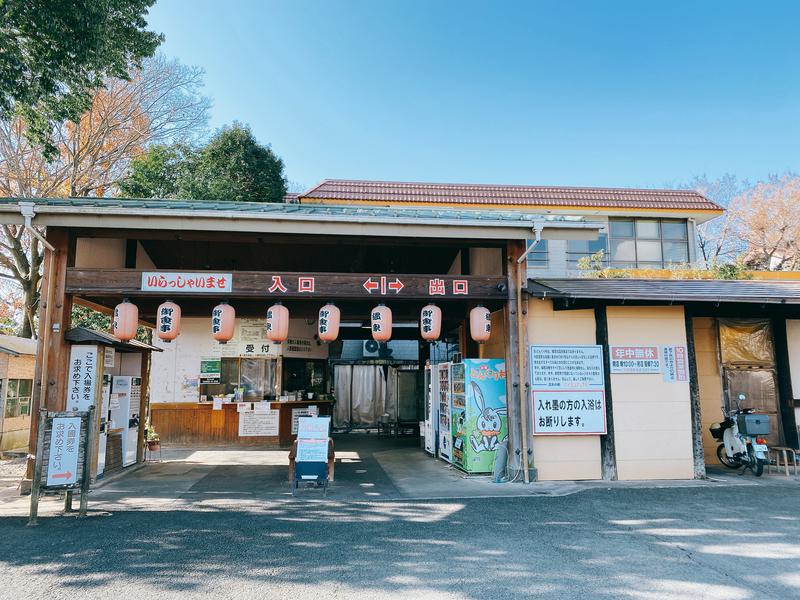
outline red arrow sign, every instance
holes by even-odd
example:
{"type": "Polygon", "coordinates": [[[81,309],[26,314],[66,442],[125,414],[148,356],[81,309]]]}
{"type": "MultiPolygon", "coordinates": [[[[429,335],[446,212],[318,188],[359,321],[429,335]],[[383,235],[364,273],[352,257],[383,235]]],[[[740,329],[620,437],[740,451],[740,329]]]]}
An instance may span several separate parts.
{"type": "Polygon", "coordinates": [[[71,478],[73,474],[72,473],[71,471],[66,471],[68,472],[52,474],[52,478],[55,479],[60,478],[67,479],[71,478]]]}
{"type": "Polygon", "coordinates": [[[393,291],[397,294],[398,293],[404,288],[404,284],[398,279],[400,278],[395,278],[395,282],[389,282],[388,284],[388,288],[393,291]]]}
{"type": "Polygon", "coordinates": [[[373,281],[370,276],[363,284],[364,289],[370,294],[374,291],[378,289],[380,286],[379,282],[373,281]]]}

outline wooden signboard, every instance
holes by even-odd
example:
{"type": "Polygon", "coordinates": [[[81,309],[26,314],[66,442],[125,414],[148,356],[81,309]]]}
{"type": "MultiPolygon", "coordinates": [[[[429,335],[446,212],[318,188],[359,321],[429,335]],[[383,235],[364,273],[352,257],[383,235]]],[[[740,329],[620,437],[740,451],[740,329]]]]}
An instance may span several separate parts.
{"type": "MultiPolygon", "coordinates": [[[[72,294],[101,296],[105,295],[158,296],[174,292],[199,296],[262,297],[296,299],[311,298],[442,299],[506,299],[507,295],[505,278],[472,276],[323,273],[255,272],[234,272],[226,275],[225,285],[201,286],[196,282],[205,281],[203,272],[187,273],[163,272],[163,278],[157,273],[128,269],[73,269],[67,272],[66,292],[72,294]],[[165,288],[158,287],[158,282],[164,282],[165,288]]],[[[213,277],[220,278],[221,274],[215,273],[213,277]]]]}

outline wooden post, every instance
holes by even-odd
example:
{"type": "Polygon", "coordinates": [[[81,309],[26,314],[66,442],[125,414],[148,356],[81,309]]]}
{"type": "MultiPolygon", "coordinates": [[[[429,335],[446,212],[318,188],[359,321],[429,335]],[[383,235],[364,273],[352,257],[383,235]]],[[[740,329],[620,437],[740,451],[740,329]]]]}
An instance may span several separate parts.
{"type": "Polygon", "coordinates": [[[84,462],[80,490],[79,517],[85,517],[87,513],[89,492],[91,479],[91,451],[95,444],[95,440],[97,428],[95,426],[95,406],[89,406],[85,421],[87,430],[84,442],[84,462]]]}
{"type": "Polygon", "coordinates": [[[790,365],[786,322],[785,318],[772,317],[771,321],[774,343],[777,379],[778,405],[784,438],[783,445],[796,449],[798,448],[798,434],[795,414],[793,388],[790,365]]]}
{"type": "Polygon", "coordinates": [[[150,375],[151,365],[151,352],[143,352],[141,358],[141,365],[140,374],[141,378],[140,395],[139,420],[139,425],[137,441],[137,455],[136,462],[140,463],[144,462],[145,456],[144,448],[145,444],[145,427],[149,410],[150,375]]]}
{"type": "Polygon", "coordinates": [[[525,269],[516,261],[525,249],[524,241],[513,240],[508,242],[506,257],[506,274],[508,293],[508,299],[505,309],[505,321],[507,325],[506,352],[507,398],[507,422],[509,442],[509,469],[513,474],[513,478],[517,479],[521,474],[526,483],[536,478],[536,473],[530,467],[531,462],[527,434],[529,430],[527,422],[528,412],[523,405],[526,401],[524,382],[527,378],[524,372],[525,364],[524,352],[520,353],[520,348],[526,346],[526,339],[521,338],[521,334],[526,336],[527,329],[518,321],[525,318],[522,314],[520,283],[520,269],[525,269]]]}
{"type": "Polygon", "coordinates": [[[601,435],[601,462],[602,476],[604,480],[616,480],[618,477],[616,459],[613,408],[613,399],[610,370],[610,355],[607,314],[607,309],[605,305],[595,306],[596,343],[602,346],[605,393],[605,406],[607,429],[606,435],[601,435]]]}
{"type": "Polygon", "coordinates": [[[687,354],[691,409],[691,417],[694,479],[706,479],[706,474],[702,436],[702,425],[700,397],[693,323],[693,318],[690,310],[684,305],[685,326],[687,345],[687,354]]]}
{"type": "MultiPolygon", "coordinates": [[[[30,510],[28,524],[30,526],[38,524],[38,508],[44,457],[37,461],[34,454],[33,460],[29,457],[28,467],[33,466],[31,492],[30,510]]],[[[36,453],[44,446],[44,437],[46,428],[45,424],[47,416],[47,409],[39,409],[37,417],[37,437],[34,446],[36,453]]]]}
{"type": "MultiPolygon", "coordinates": [[[[53,411],[63,410],[66,402],[66,384],[69,350],[64,338],[65,330],[69,328],[71,320],[72,297],[66,295],[65,291],[70,241],[70,237],[67,230],[51,226],[47,231],[47,240],[56,248],[55,252],[45,251],[48,255],[41,284],[42,296],[39,311],[39,342],[37,349],[34,382],[31,405],[31,414],[35,414],[42,408],[53,411]]],[[[35,467],[34,462],[37,450],[39,421],[32,418],[26,478],[29,482],[33,478],[35,467]]],[[[23,490],[27,487],[23,481],[23,490]]]]}

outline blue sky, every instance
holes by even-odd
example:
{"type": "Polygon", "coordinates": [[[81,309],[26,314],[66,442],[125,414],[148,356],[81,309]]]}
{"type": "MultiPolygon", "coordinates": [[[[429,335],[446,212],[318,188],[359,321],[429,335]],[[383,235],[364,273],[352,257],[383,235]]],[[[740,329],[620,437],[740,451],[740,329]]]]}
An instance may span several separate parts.
{"type": "Polygon", "coordinates": [[[659,187],[703,174],[713,178],[730,171],[741,178],[759,179],[774,173],[800,169],[800,17],[800,2],[677,1],[511,2],[436,1],[263,1],[158,0],[148,19],[152,28],[165,34],[164,54],[206,69],[207,92],[213,99],[212,128],[237,120],[251,125],[256,136],[284,158],[289,179],[307,187],[327,177],[424,181],[562,185],[659,187]]]}

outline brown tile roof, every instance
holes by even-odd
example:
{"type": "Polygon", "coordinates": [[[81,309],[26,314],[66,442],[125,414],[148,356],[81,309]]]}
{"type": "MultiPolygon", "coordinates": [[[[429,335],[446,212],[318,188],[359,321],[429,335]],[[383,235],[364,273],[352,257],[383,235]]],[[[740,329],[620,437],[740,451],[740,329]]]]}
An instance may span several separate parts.
{"type": "Polygon", "coordinates": [[[588,208],[624,208],[723,211],[721,207],[694,191],[686,190],[558,187],[468,184],[445,184],[327,179],[299,196],[302,199],[384,202],[388,204],[403,203],[477,204],[486,205],[571,207],[588,208]]]}

